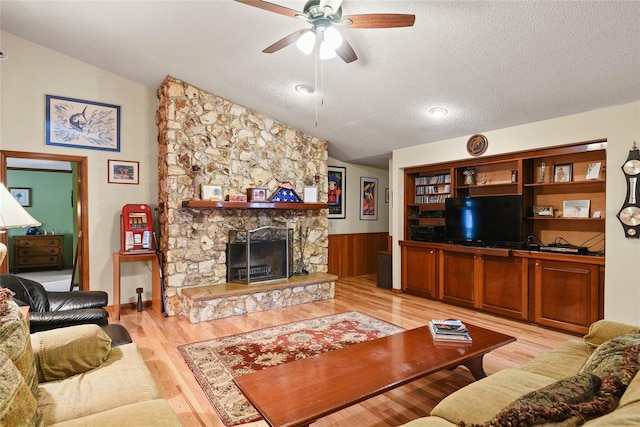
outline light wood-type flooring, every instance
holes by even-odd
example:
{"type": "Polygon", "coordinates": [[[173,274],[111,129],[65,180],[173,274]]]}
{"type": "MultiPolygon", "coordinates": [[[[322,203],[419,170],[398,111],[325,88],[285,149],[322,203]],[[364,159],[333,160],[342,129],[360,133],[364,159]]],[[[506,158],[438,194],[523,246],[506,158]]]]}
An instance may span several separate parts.
{"type": "MultiPolygon", "coordinates": [[[[137,344],[164,397],[177,412],[184,426],[224,426],[177,349],[179,345],[346,311],[359,311],[408,329],[425,325],[431,318],[459,318],[466,322],[499,331],[516,337],[517,341],[489,353],[484,359],[484,367],[488,375],[505,368],[515,367],[548,350],[573,336],[532,325],[457,307],[430,300],[376,287],[376,275],[341,279],[336,283],[336,299],[195,324],[182,316],[166,317],[154,307],[138,312],[133,308],[123,306],[120,323],[126,327],[137,344]]],[[[426,415],[443,397],[474,380],[464,366],[451,371],[444,371],[418,380],[321,419],[314,423],[313,427],[334,426],[395,426],[426,415]]],[[[254,427],[267,425],[262,421],[249,424],[254,427]]]]}

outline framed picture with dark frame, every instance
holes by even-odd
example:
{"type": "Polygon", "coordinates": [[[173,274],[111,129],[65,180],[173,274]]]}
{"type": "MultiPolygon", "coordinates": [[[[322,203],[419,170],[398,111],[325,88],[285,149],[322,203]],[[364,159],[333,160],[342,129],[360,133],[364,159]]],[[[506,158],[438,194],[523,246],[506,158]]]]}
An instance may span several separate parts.
{"type": "Polygon", "coordinates": [[[378,191],[378,179],[374,178],[360,177],[360,220],[377,220],[377,205],[378,199],[377,195],[378,191]]]}
{"type": "Polygon", "coordinates": [[[572,164],[560,164],[554,166],[554,182],[572,182],[572,164]]]}
{"type": "Polygon", "coordinates": [[[328,219],[346,219],[346,206],[345,202],[346,198],[346,167],[328,166],[327,184],[328,183],[327,201],[329,208],[328,219]]]}
{"type": "Polygon", "coordinates": [[[108,162],[108,183],[127,184],[139,184],[139,162],[135,161],[110,160],[108,162]]]}
{"type": "Polygon", "coordinates": [[[554,215],[554,210],[553,206],[549,205],[534,205],[533,209],[534,213],[534,216],[539,217],[541,216],[546,217],[553,217],[554,215]]]}
{"type": "Polygon", "coordinates": [[[46,95],[46,140],[45,145],[103,150],[120,152],[120,106],[71,98],[50,95],[46,95]]]}
{"type": "Polygon", "coordinates": [[[32,199],[31,188],[17,187],[9,187],[8,189],[11,194],[21,206],[26,207],[30,207],[32,204],[32,199]]]}

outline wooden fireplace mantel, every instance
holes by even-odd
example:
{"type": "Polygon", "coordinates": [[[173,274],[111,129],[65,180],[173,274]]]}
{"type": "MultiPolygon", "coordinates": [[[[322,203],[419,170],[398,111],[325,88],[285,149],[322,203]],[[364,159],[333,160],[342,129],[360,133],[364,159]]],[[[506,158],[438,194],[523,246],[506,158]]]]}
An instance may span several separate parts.
{"type": "Polygon", "coordinates": [[[294,210],[315,210],[328,209],[328,204],[322,203],[303,203],[281,202],[229,202],[219,201],[197,200],[187,200],[182,202],[182,207],[187,208],[193,208],[234,209],[271,209],[294,210]]]}

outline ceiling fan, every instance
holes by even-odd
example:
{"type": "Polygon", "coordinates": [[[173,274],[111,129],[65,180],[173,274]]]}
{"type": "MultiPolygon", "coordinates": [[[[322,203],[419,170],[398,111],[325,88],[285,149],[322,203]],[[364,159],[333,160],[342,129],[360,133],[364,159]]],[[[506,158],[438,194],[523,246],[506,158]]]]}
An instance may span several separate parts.
{"type": "Polygon", "coordinates": [[[415,19],[415,15],[382,13],[376,14],[362,14],[342,16],[342,0],[310,0],[306,2],[302,12],[262,0],[235,0],[238,2],[283,15],[303,19],[313,26],[309,29],[301,29],[279,40],[262,51],[266,53],[273,53],[294,43],[305,53],[309,54],[318,44],[318,52],[320,59],[328,59],[337,55],[347,63],[357,60],[357,55],[351,46],[333,26],[348,26],[355,29],[370,28],[392,28],[413,26],[415,19]]]}

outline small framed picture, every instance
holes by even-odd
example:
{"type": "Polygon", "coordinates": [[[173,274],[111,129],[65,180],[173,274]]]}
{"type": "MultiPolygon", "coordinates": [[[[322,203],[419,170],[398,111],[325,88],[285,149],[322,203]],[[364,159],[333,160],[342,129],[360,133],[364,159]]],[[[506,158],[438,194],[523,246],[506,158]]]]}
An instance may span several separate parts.
{"type": "Polygon", "coordinates": [[[10,187],[9,190],[11,194],[21,206],[26,207],[30,207],[32,202],[31,199],[31,188],[24,188],[10,187]]]}
{"type": "Polygon", "coordinates": [[[114,160],[108,159],[108,183],[131,184],[139,184],[139,162],[135,161],[128,161],[114,160]]]}
{"type": "Polygon", "coordinates": [[[589,218],[590,200],[567,200],[563,202],[563,217],[568,218],[589,218]]]}
{"type": "Polygon", "coordinates": [[[223,199],[222,194],[222,190],[221,186],[217,185],[207,185],[203,184],[201,187],[201,200],[218,201],[222,201],[223,199]]]}
{"type": "Polygon", "coordinates": [[[601,162],[591,162],[593,163],[589,163],[587,167],[585,179],[588,180],[595,180],[599,179],[600,176],[601,162]]]}
{"type": "Polygon", "coordinates": [[[360,177],[360,220],[377,220],[377,215],[378,193],[377,189],[378,183],[378,179],[376,178],[360,177]]]}
{"type": "Polygon", "coordinates": [[[318,188],[314,186],[306,186],[308,187],[304,187],[303,196],[304,194],[303,201],[306,203],[317,203],[318,199],[318,188]]]}
{"type": "Polygon", "coordinates": [[[554,165],[554,182],[572,182],[572,164],[562,164],[560,165],[554,165]]]}
{"type": "Polygon", "coordinates": [[[554,213],[553,206],[543,205],[534,205],[534,216],[539,217],[553,217],[554,213]]]}
{"type": "Polygon", "coordinates": [[[263,202],[267,201],[267,192],[266,188],[247,188],[247,198],[248,202],[263,202]]]}

